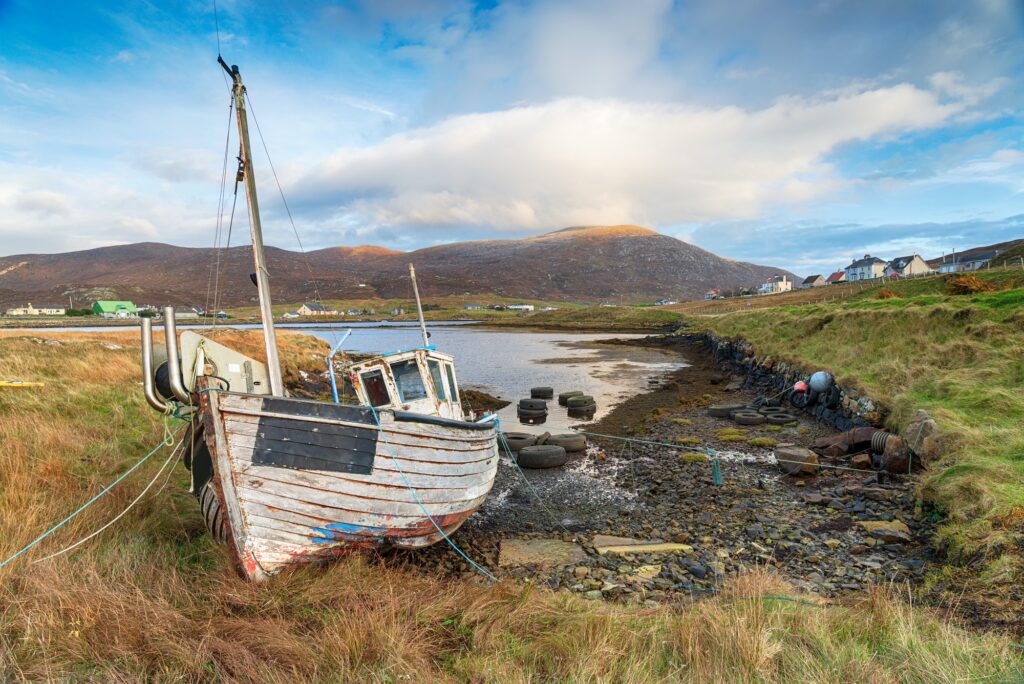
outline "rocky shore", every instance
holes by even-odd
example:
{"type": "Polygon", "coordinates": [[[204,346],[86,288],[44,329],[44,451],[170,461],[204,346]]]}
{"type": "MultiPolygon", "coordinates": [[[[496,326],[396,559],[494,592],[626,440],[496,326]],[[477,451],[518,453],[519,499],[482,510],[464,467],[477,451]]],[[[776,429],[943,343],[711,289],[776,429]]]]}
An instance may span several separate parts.
{"type": "MultiPolygon", "coordinates": [[[[498,576],[532,582],[602,600],[666,602],[706,595],[726,576],[760,566],[771,568],[797,587],[825,597],[835,597],[885,582],[915,582],[924,576],[932,559],[927,542],[930,524],[915,514],[914,476],[826,468],[814,476],[795,477],[783,474],[773,460],[773,446],[783,442],[807,446],[835,430],[810,415],[801,415],[797,425],[738,427],[728,419],[709,417],[706,407],[718,401],[749,402],[759,395],[725,357],[714,355],[701,337],[679,336],[647,340],[647,344],[674,345],[690,364],[647,391],[624,402],[601,421],[588,427],[590,446],[560,469],[521,471],[504,455],[492,495],[478,513],[452,538],[469,556],[498,576]],[[718,456],[722,483],[715,484],[707,449],[718,456]],[[599,434],[643,441],[624,441],[599,434]]],[[[476,572],[446,544],[394,556],[406,562],[469,578],[476,572]]]]}

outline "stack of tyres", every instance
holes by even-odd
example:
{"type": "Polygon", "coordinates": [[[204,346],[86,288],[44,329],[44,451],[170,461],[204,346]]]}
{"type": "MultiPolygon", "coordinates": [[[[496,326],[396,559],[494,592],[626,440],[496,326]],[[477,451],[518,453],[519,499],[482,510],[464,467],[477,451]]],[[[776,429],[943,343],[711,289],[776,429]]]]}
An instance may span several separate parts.
{"type": "Polygon", "coordinates": [[[585,393],[581,391],[570,391],[558,394],[558,401],[559,405],[563,406],[567,406],[567,402],[569,398],[576,396],[581,396],[585,393]]]}
{"type": "Polygon", "coordinates": [[[552,399],[554,396],[554,392],[552,387],[535,387],[530,389],[530,396],[534,399],[552,399]]]}
{"type": "Polygon", "coordinates": [[[593,397],[589,395],[582,394],[573,396],[567,398],[566,403],[568,410],[568,416],[576,418],[583,418],[588,419],[592,417],[596,411],[596,403],[593,397]]]}
{"type": "Polygon", "coordinates": [[[542,399],[534,399],[520,399],[517,409],[517,415],[521,423],[530,424],[541,424],[545,422],[547,417],[547,402],[542,399]]]}

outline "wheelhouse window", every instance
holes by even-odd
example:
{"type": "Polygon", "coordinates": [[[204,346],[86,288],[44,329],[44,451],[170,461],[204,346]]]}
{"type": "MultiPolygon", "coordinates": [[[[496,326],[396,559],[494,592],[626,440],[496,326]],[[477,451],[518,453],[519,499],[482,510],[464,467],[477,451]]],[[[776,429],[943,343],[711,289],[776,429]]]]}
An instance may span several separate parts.
{"type": "Polygon", "coordinates": [[[382,371],[378,370],[362,373],[361,379],[371,406],[377,407],[391,404],[391,401],[382,371]]]}
{"type": "Polygon", "coordinates": [[[428,396],[419,367],[415,360],[408,360],[391,364],[392,374],[399,392],[401,402],[409,402],[421,399],[427,398],[428,396]]]}
{"type": "Polygon", "coordinates": [[[458,403],[458,391],[455,379],[453,367],[449,362],[444,364],[448,382],[448,384],[452,401],[458,403]]]}
{"type": "Polygon", "coordinates": [[[442,377],[441,363],[435,360],[428,359],[427,362],[431,377],[434,386],[437,399],[441,401],[447,401],[447,396],[442,377]]]}

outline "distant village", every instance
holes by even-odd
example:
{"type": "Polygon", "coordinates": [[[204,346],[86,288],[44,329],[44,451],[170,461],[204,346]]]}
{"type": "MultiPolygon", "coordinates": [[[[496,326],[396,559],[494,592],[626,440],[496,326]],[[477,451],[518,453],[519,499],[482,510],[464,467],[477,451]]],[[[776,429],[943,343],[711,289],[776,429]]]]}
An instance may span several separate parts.
{"type": "MultiPolygon", "coordinates": [[[[1000,253],[997,249],[990,252],[974,253],[967,256],[950,255],[928,262],[918,254],[902,256],[887,260],[868,254],[833,272],[827,276],[820,274],[809,275],[797,285],[785,275],[772,276],[759,285],[731,290],[711,289],[704,294],[705,301],[729,297],[778,294],[796,289],[807,289],[844,283],[871,280],[883,278],[894,279],[920,277],[935,274],[943,274],[978,270],[987,267],[1000,253]]],[[[660,299],[655,305],[677,302],[660,299]]]]}
{"type": "MultiPolygon", "coordinates": [[[[103,319],[132,319],[142,317],[159,317],[163,314],[159,307],[150,305],[137,305],[131,301],[98,300],[89,308],[77,309],[50,304],[38,305],[28,303],[24,306],[7,309],[4,314],[11,317],[26,316],[96,316],[103,319]]],[[[401,316],[407,312],[405,307],[395,307],[380,314],[374,308],[353,308],[341,310],[319,303],[305,303],[293,312],[284,313],[282,318],[293,319],[306,317],[327,316],[337,317],[341,316],[356,317],[384,315],[401,316]]],[[[175,307],[175,316],[179,321],[203,318],[232,318],[230,314],[223,311],[206,311],[198,307],[175,307]]],[[[470,304],[463,305],[464,310],[471,311],[480,310],[511,311],[523,313],[535,312],[535,305],[525,303],[505,304],[470,304]]],[[[439,310],[441,306],[434,304],[423,304],[424,311],[439,310]]],[[[558,310],[553,306],[544,306],[541,311],[558,310]]]]}

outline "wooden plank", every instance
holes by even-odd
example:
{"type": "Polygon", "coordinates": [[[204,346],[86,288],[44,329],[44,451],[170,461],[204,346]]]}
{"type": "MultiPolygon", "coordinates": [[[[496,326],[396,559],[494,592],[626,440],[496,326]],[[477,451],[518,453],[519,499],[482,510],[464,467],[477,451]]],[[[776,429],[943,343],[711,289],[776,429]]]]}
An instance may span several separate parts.
{"type": "Polygon", "coordinates": [[[373,451],[357,451],[328,448],[296,441],[280,441],[258,436],[253,439],[251,451],[251,460],[253,464],[299,470],[308,470],[368,474],[372,472],[375,455],[373,451]]]}
{"type": "MultiPolygon", "coordinates": [[[[238,488],[240,498],[244,501],[255,501],[283,509],[329,517],[338,515],[337,511],[341,510],[356,514],[352,522],[379,527],[413,526],[425,518],[424,510],[416,503],[389,502],[334,494],[327,492],[280,484],[270,489],[264,486],[252,487],[245,482],[240,482],[238,488]]],[[[424,503],[427,512],[434,517],[475,510],[486,497],[486,493],[475,498],[445,503],[424,503]]]]}
{"type": "MultiPolygon", "coordinates": [[[[449,454],[442,451],[424,452],[418,449],[407,447],[401,449],[378,442],[376,455],[373,461],[374,466],[384,466],[391,470],[395,470],[399,467],[408,472],[420,471],[441,474],[449,472],[454,474],[478,470],[497,458],[497,446],[493,445],[491,450],[478,452],[474,458],[470,458],[470,454],[465,453],[449,459],[449,454]],[[397,459],[398,467],[394,464],[397,459]]],[[[250,452],[258,442],[257,436],[237,433],[234,425],[229,425],[227,433],[234,444],[250,452]]]]}
{"type": "MultiPolygon", "coordinates": [[[[396,473],[400,470],[409,475],[432,475],[462,477],[489,470],[497,464],[498,454],[476,461],[457,463],[442,463],[412,460],[404,457],[403,451],[394,455],[395,449],[385,452],[383,445],[374,462],[374,474],[382,470],[396,473]]],[[[255,443],[255,437],[231,432],[228,439],[232,449],[232,457],[237,463],[237,468],[243,468],[252,462],[251,456],[252,448],[255,443]]]]}
{"type": "MultiPolygon", "coordinates": [[[[384,434],[387,438],[386,442],[395,447],[405,446],[420,449],[438,448],[454,452],[475,452],[489,447],[497,441],[494,434],[484,436],[479,439],[470,441],[464,440],[453,441],[444,437],[408,434],[404,433],[393,433],[385,428],[384,434]]],[[[227,414],[228,424],[235,426],[233,431],[253,430],[250,434],[254,434],[260,422],[260,416],[237,413],[227,414]],[[252,428],[242,427],[252,425],[252,428]]],[[[378,430],[378,441],[385,441],[380,435],[378,430]]],[[[311,423],[315,425],[329,425],[324,423],[311,423]]],[[[301,426],[293,429],[303,429],[301,426]]]]}
{"type": "MultiPolygon", "coordinates": [[[[473,442],[495,438],[495,431],[473,431],[427,424],[413,423],[395,423],[393,420],[386,424],[382,419],[382,426],[385,432],[405,435],[421,438],[439,437],[450,441],[467,442],[473,442]],[[395,425],[401,425],[402,429],[396,428],[395,425]]],[[[234,415],[247,415],[259,417],[274,417],[295,420],[295,416],[285,413],[271,412],[239,407],[233,407],[229,412],[234,415]]],[[[364,426],[359,423],[315,417],[307,417],[302,419],[307,422],[349,426],[359,428],[364,426]]]]}
{"type": "Polygon", "coordinates": [[[365,481],[357,481],[327,473],[321,474],[315,471],[300,471],[264,466],[253,466],[245,470],[238,482],[252,488],[269,488],[277,490],[281,486],[293,487],[293,498],[303,498],[303,490],[316,491],[340,498],[351,497],[367,502],[378,502],[383,508],[358,508],[386,513],[393,512],[386,506],[394,504],[407,504],[415,506],[417,499],[425,505],[457,503],[488,493],[492,485],[492,481],[483,481],[470,487],[423,489],[415,489],[415,496],[406,485],[388,485],[365,481]]]}
{"type": "MultiPolygon", "coordinates": [[[[417,488],[432,489],[451,489],[455,490],[492,480],[496,474],[498,458],[469,464],[451,464],[435,465],[436,470],[429,472],[418,472],[412,468],[423,469],[425,465],[414,462],[410,463],[399,461],[400,470],[388,456],[378,457],[370,474],[316,471],[326,476],[339,477],[356,483],[372,483],[404,487],[410,485],[417,488]]],[[[234,453],[246,453],[254,444],[253,438],[249,437],[229,434],[229,444],[234,453]]],[[[235,469],[239,472],[247,472],[248,467],[262,465],[240,458],[236,462],[235,469]]]]}

